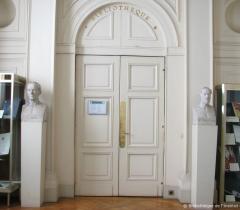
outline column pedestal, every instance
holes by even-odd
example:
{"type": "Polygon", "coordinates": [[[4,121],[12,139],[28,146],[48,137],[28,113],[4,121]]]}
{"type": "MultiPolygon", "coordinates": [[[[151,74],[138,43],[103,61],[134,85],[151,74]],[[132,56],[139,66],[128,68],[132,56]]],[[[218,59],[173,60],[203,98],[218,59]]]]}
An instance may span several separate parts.
{"type": "Polygon", "coordinates": [[[21,142],[22,140],[21,147],[21,207],[40,207],[44,200],[45,175],[45,163],[46,141],[46,131],[47,123],[39,121],[22,121],[21,128],[21,142]]]}
{"type": "Polygon", "coordinates": [[[191,201],[192,204],[200,207],[200,205],[212,205],[213,203],[214,190],[215,170],[216,159],[217,139],[217,129],[218,129],[216,125],[193,125],[192,128],[192,170],[191,201]]]}

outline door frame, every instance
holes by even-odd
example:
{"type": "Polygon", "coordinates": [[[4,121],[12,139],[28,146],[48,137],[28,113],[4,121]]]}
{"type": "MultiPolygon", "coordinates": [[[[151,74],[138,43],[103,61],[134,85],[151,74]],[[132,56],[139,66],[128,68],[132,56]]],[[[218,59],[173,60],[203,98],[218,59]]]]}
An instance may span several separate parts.
{"type": "MultiPolygon", "coordinates": [[[[159,56],[156,55],[152,56],[147,55],[144,51],[141,56],[139,52],[135,53],[137,54],[130,53],[122,54],[115,53],[114,49],[112,54],[110,55],[111,51],[110,49],[110,53],[108,50],[108,53],[104,54],[86,54],[76,53],[75,56],[75,75],[74,92],[74,96],[75,100],[74,103],[75,107],[74,114],[74,161],[74,197],[76,194],[76,183],[77,175],[76,177],[77,169],[76,163],[77,157],[77,131],[76,124],[77,120],[76,116],[77,102],[76,98],[77,96],[76,90],[77,92],[77,81],[76,72],[77,64],[76,66],[78,56],[119,56],[120,58],[120,62],[119,71],[121,68],[121,57],[125,56],[142,57],[159,57],[163,58],[164,66],[163,72],[164,92],[163,98],[164,100],[164,117],[163,115],[164,121],[163,138],[162,142],[163,146],[162,153],[162,163],[163,165],[162,170],[163,168],[162,177],[163,175],[162,182],[162,195],[164,195],[165,176],[166,162],[165,152],[166,148],[165,139],[166,141],[166,92],[167,94],[166,85],[166,76],[165,72],[166,66],[166,56],[162,56],[161,52],[159,56]]],[[[120,152],[118,152],[118,169],[119,167],[119,160],[120,152]]],[[[119,193],[119,176],[118,179],[118,196],[120,196],[119,193]]],[[[118,74],[119,80],[119,85],[120,83],[120,78],[121,80],[120,74],[118,74]]],[[[119,94],[119,108],[120,106],[120,92],[119,94]]],[[[119,146],[117,150],[120,150],[119,146]]],[[[119,174],[119,169],[118,171],[118,176],[119,174]]],[[[118,141],[119,143],[119,138],[118,141]]]]}

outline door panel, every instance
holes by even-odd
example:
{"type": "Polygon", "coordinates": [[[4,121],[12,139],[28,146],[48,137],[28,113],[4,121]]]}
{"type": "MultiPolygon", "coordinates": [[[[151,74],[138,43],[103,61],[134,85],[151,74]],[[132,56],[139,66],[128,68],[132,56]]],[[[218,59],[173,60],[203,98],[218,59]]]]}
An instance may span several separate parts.
{"type": "Polygon", "coordinates": [[[110,196],[118,195],[129,196],[162,196],[163,169],[163,148],[164,100],[164,75],[163,70],[164,62],[163,58],[158,57],[108,56],[77,56],[76,83],[76,190],[75,195],[110,196]],[[91,111],[99,111],[99,103],[107,104],[107,112],[103,114],[96,113],[91,111]],[[121,101],[121,114],[120,111],[120,103],[119,98],[121,101]],[[119,114],[122,118],[119,122],[119,114]]]}
{"type": "Polygon", "coordinates": [[[143,64],[129,64],[129,85],[129,90],[136,91],[151,91],[158,90],[158,66],[154,64],[145,64],[141,63],[143,64]]]}
{"type": "Polygon", "coordinates": [[[128,196],[162,196],[163,168],[163,143],[164,131],[163,127],[164,123],[164,77],[163,66],[164,62],[163,58],[155,57],[125,57],[121,57],[121,65],[120,100],[126,103],[126,126],[125,131],[120,131],[120,133],[125,132],[125,137],[126,141],[125,146],[120,148],[119,159],[119,195],[128,196]]]}
{"type": "Polygon", "coordinates": [[[80,134],[82,141],[83,146],[86,147],[107,147],[105,146],[111,147],[112,145],[112,124],[113,114],[111,110],[112,104],[112,98],[98,97],[99,98],[93,97],[84,97],[84,105],[85,109],[83,110],[84,112],[84,119],[82,123],[82,133],[80,134]],[[108,115],[90,115],[88,112],[88,105],[92,100],[97,101],[103,101],[107,103],[108,105],[109,110],[108,115]]]}
{"type": "Polygon", "coordinates": [[[119,122],[119,78],[120,58],[112,56],[107,57],[99,56],[77,56],[76,83],[76,186],[75,195],[109,196],[118,195],[118,144],[119,122]],[[97,108],[98,103],[106,103],[107,110],[106,114],[92,114],[90,108],[91,102],[94,102],[97,108]]]}
{"type": "Polygon", "coordinates": [[[158,105],[157,104],[157,100],[154,98],[135,98],[131,97],[133,98],[129,98],[129,130],[131,135],[129,135],[129,142],[128,146],[130,147],[134,146],[141,147],[152,146],[156,146],[157,140],[157,134],[156,136],[157,128],[157,109],[158,105]],[[141,113],[141,115],[138,114],[141,113]],[[140,120],[143,119],[145,120],[140,120]]]}

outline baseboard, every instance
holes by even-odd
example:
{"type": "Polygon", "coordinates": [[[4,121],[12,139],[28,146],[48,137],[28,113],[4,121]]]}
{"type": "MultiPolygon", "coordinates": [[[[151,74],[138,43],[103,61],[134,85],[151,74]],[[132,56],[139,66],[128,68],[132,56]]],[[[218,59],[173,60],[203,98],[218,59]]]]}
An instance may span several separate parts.
{"type": "Polygon", "coordinates": [[[179,194],[178,198],[181,203],[191,203],[191,189],[179,189],[179,194]]]}
{"type": "Polygon", "coordinates": [[[173,186],[165,185],[164,188],[163,197],[167,199],[178,199],[179,192],[179,188],[177,186],[173,186]]]}
{"type": "Polygon", "coordinates": [[[60,184],[59,187],[59,197],[66,197],[73,198],[74,196],[74,185],[66,185],[60,184]]]}
{"type": "Polygon", "coordinates": [[[178,198],[181,203],[191,203],[191,178],[190,174],[186,174],[180,178],[179,181],[179,193],[178,198]]]}
{"type": "Polygon", "coordinates": [[[45,184],[45,192],[44,201],[47,202],[57,202],[58,200],[59,195],[58,194],[58,184],[57,179],[55,174],[50,174],[50,173],[46,175],[45,184]]]}
{"type": "Polygon", "coordinates": [[[39,200],[40,199],[31,199],[27,201],[25,201],[23,202],[25,203],[21,202],[21,207],[26,208],[40,208],[42,204],[39,200]]]}

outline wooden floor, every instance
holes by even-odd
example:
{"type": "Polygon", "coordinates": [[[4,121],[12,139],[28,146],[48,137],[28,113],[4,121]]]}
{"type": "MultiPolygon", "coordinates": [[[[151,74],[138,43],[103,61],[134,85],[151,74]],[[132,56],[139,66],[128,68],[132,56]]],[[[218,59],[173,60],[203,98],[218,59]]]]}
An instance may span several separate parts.
{"type": "MultiPolygon", "coordinates": [[[[132,198],[126,197],[77,197],[73,199],[60,199],[58,203],[48,203],[44,204],[42,208],[21,208],[17,203],[13,201],[10,208],[7,208],[5,203],[1,199],[0,206],[0,210],[58,210],[184,210],[182,209],[192,210],[191,206],[186,204],[182,204],[175,200],[169,200],[157,198],[148,198],[130,197],[132,198]]],[[[240,208],[231,208],[215,208],[221,210],[235,210],[240,208]]],[[[197,209],[204,209],[202,208],[194,208],[197,209]]]]}

